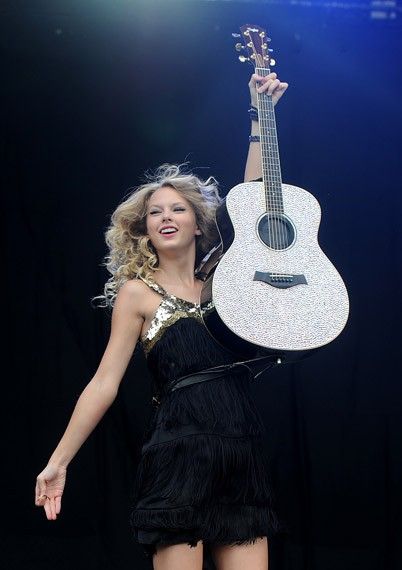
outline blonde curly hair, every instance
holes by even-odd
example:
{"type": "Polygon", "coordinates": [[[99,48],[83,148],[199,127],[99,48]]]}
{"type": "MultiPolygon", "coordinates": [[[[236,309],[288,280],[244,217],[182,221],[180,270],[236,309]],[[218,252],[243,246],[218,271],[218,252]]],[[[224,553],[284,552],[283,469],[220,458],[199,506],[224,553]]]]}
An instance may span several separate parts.
{"type": "Polygon", "coordinates": [[[196,237],[196,266],[218,241],[219,237],[215,221],[215,210],[222,201],[219,195],[217,181],[213,177],[203,180],[186,170],[187,163],[177,165],[173,164],[163,164],[154,171],[145,173],[145,183],[135,188],[119,205],[111,216],[111,222],[105,234],[105,240],[110,252],[104,257],[104,264],[111,275],[104,287],[104,293],[94,298],[99,306],[106,307],[112,307],[118,292],[122,285],[129,279],[141,277],[152,280],[153,273],[158,270],[158,257],[155,249],[147,236],[146,219],[148,202],[153,193],[165,185],[171,187],[183,196],[192,206],[201,235],[196,237]]]}

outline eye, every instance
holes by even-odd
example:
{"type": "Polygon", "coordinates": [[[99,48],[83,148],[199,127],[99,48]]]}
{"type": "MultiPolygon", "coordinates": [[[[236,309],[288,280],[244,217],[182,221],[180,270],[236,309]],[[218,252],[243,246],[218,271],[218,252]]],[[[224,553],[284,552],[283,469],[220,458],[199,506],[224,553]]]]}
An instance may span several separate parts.
{"type": "Polygon", "coordinates": [[[149,212],[149,216],[150,215],[158,214],[160,212],[156,210],[153,210],[149,212]]]}
{"type": "Polygon", "coordinates": [[[181,207],[176,207],[175,206],[174,211],[185,211],[185,208],[180,206],[181,207]]]}

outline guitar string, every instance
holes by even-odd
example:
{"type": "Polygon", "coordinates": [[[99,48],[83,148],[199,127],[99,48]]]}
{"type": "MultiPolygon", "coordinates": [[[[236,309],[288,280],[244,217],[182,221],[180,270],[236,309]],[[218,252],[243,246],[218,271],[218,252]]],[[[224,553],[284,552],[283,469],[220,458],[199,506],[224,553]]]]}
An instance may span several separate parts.
{"type": "MultiPolygon", "coordinates": [[[[269,137],[269,130],[266,124],[264,102],[265,93],[259,94],[257,90],[257,103],[260,114],[260,134],[261,154],[264,186],[266,207],[267,227],[269,244],[275,248],[275,235],[275,231],[277,232],[276,224],[272,223],[272,231],[270,222],[272,219],[275,223],[275,203],[273,194],[270,198],[269,188],[273,186],[272,182],[274,182],[273,177],[273,168],[267,169],[267,137],[269,137]],[[271,202],[272,202],[273,215],[270,214],[271,202]]],[[[270,69],[265,67],[261,54],[257,53],[252,36],[249,34],[253,50],[256,57],[256,61],[255,70],[257,74],[264,76],[264,77],[270,73],[270,69]]],[[[260,38],[257,39],[260,43],[260,38]]]]}
{"type": "MultiPolygon", "coordinates": [[[[259,106],[263,112],[261,114],[261,125],[265,131],[264,136],[261,136],[261,149],[263,168],[267,174],[268,194],[266,201],[272,202],[272,208],[273,214],[271,217],[273,229],[272,233],[277,240],[273,245],[280,249],[284,248],[287,242],[285,233],[287,233],[286,226],[283,222],[283,213],[282,186],[278,145],[274,109],[272,97],[263,92],[259,106]],[[267,169],[267,162],[266,147],[267,143],[271,161],[270,170],[267,169]],[[273,155],[276,150],[276,163],[273,155]],[[269,194],[269,186],[271,186],[271,197],[269,194]]],[[[256,59],[255,71],[263,76],[269,75],[270,71],[269,66],[265,66],[263,55],[255,50],[254,39],[250,33],[249,36],[256,59]]],[[[269,222],[271,214],[267,213],[267,218],[268,236],[270,236],[271,226],[269,222]]],[[[257,41],[261,44],[262,37],[258,37],[257,41]]],[[[259,95],[257,91],[257,100],[259,104],[259,95]]]]}
{"type": "MultiPolygon", "coordinates": [[[[274,120],[272,98],[265,93],[261,93],[261,103],[258,108],[262,111],[260,119],[262,128],[260,133],[262,162],[263,164],[263,172],[267,175],[262,177],[267,179],[268,191],[268,195],[265,187],[267,212],[267,224],[269,241],[274,249],[280,249],[280,232],[282,228],[279,220],[280,212],[277,211],[278,202],[275,190],[275,183],[277,183],[272,152],[270,157],[271,161],[270,168],[267,168],[267,151],[272,151],[273,143],[269,114],[268,113],[269,109],[268,105],[264,105],[264,101],[270,102],[273,118],[274,120]],[[272,209],[272,213],[267,211],[272,209]]],[[[264,77],[270,74],[270,67],[264,67],[264,61],[259,59],[259,54],[257,58],[256,72],[264,77]],[[257,64],[261,61],[260,65],[257,64]]],[[[256,100],[260,103],[258,91],[256,100]]],[[[275,120],[272,121],[275,128],[275,120]]],[[[281,191],[278,196],[281,197],[281,191]]]]}
{"type": "MultiPolygon", "coordinates": [[[[272,244],[272,239],[273,237],[271,233],[270,214],[269,210],[270,206],[269,201],[269,180],[265,180],[266,177],[269,178],[269,173],[266,167],[266,161],[264,145],[264,138],[263,133],[261,127],[260,130],[260,134],[261,152],[263,172],[263,179],[267,186],[266,188],[264,183],[266,214],[266,218],[268,238],[269,244],[272,244]]],[[[257,97],[259,110],[261,115],[259,118],[260,126],[263,127],[263,99],[262,94],[257,92],[257,97]]]]}
{"type": "Polygon", "coordinates": [[[271,228],[270,217],[270,205],[269,192],[270,180],[269,182],[270,173],[266,166],[266,159],[265,138],[266,128],[264,131],[264,116],[263,99],[263,95],[257,92],[257,96],[259,104],[259,109],[261,112],[261,116],[259,117],[260,125],[260,139],[262,160],[263,172],[263,179],[267,185],[264,189],[265,191],[266,213],[266,218],[269,244],[272,246],[274,239],[273,233],[271,228]]]}
{"type": "MultiPolygon", "coordinates": [[[[267,152],[269,145],[269,141],[266,140],[269,136],[269,131],[267,128],[265,114],[266,111],[264,101],[265,93],[260,93],[259,95],[261,113],[260,122],[261,150],[263,166],[267,186],[265,190],[266,194],[267,220],[267,225],[269,242],[269,246],[274,249],[276,248],[276,240],[274,218],[275,210],[273,198],[271,190],[273,184],[272,175],[272,169],[268,168],[267,161],[268,157],[267,152]]],[[[257,70],[259,75],[266,76],[266,69],[257,70]]]]}
{"type": "Polygon", "coordinates": [[[274,215],[273,218],[273,222],[275,230],[276,244],[275,242],[276,250],[281,249],[281,227],[279,222],[279,218],[277,190],[277,184],[275,168],[275,161],[273,156],[274,152],[272,134],[272,127],[270,119],[270,103],[272,106],[272,99],[270,100],[271,95],[265,95],[265,104],[267,128],[269,145],[268,149],[269,155],[271,175],[272,185],[271,184],[272,190],[271,191],[272,195],[274,215]]]}
{"type": "Polygon", "coordinates": [[[272,96],[266,96],[266,104],[269,128],[268,129],[270,145],[271,163],[274,192],[275,224],[277,228],[278,242],[278,248],[283,249],[285,242],[285,228],[282,222],[281,209],[281,183],[278,156],[278,147],[275,139],[276,131],[273,102],[272,101],[272,96]]]}
{"type": "MultiPolygon", "coordinates": [[[[265,166],[267,171],[269,187],[268,190],[270,202],[270,209],[273,213],[267,218],[271,220],[272,232],[274,239],[272,245],[274,249],[278,249],[279,245],[279,230],[277,222],[277,201],[275,193],[275,177],[274,166],[271,154],[272,154],[272,136],[271,134],[269,117],[268,113],[269,109],[267,104],[269,96],[264,92],[262,99],[262,127],[264,132],[263,141],[263,148],[265,159],[265,166]]],[[[264,70],[262,75],[265,76],[269,74],[269,70],[264,70]]]]}
{"type": "MultiPolygon", "coordinates": [[[[278,249],[283,249],[286,244],[286,226],[283,222],[283,216],[282,218],[283,208],[280,167],[279,160],[279,151],[278,147],[274,108],[271,95],[267,95],[265,99],[265,107],[267,112],[268,132],[268,137],[270,144],[270,154],[273,185],[273,202],[275,213],[275,225],[278,239],[277,243],[278,249]]],[[[268,75],[271,70],[268,69],[268,75]]]]}
{"type": "MultiPolygon", "coordinates": [[[[281,183],[279,161],[274,155],[278,153],[277,144],[275,138],[276,133],[272,97],[264,93],[261,102],[262,116],[260,120],[266,135],[262,137],[263,141],[262,148],[264,160],[264,164],[270,188],[270,204],[272,212],[271,216],[273,229],[271,233],[274,236],[273,245],[275,249],[282,249],[286,244],[286,225],[282,222],[281,210],[283,206],[281,199],[281,183]],[[267,158],[270,158],[270,169],[267,168],[267,158]]],[[[265,76],[269,74],[271,70],[263,68],[259,71],[261,75],[265,76]]]]}

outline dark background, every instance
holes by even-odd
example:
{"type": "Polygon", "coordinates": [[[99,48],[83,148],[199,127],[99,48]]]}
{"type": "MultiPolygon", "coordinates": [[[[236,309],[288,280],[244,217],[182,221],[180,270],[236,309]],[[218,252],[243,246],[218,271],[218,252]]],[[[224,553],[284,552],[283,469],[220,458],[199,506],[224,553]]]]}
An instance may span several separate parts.
{"type": "Polygon", "coordinates": [[[2,493],[3,528],[0,561],[2,568],[115,570],[151,568],[131,536],[128,519],[130,491],[138,459],[141,434],[150,410],[150,388],[142,354],[136,354],[122,383],[118,398],[69,466],[61,516],[50,522],[34,504],[35,480],[62,435],[81,391],[95,372],[109,333],[109,314],[91,307],[90,298],[100,293],[107,275],[101,263],[106,250],[103,237],[110,215],[127,191],[140,182],[144,171],[162,163],[189,161],[197,175],[218,177],[223,195],[242,179],[248,144],[248,81],[253,68],[238,62],[231,33],[247,22],[265,27],[272,38],[277,74],[291,85],[276,109],[283,180],[311,191],[322,204],[320,245],[344,278],[351,299],[350,319],[342,335],[308,360],[272,371],[252,386],[269,433],[266,444],[271,459],[278,511],[291,527],[291,535],[270,540],[270,570],[400,570],[402,566],[402,535],[401,242],[401,17],[374,19],[364,4],[335,8],[302,4],[254,2],[100,1],[15,2],[1,6],[2,94],[1,166],[4,240],[2,259],[3,305],[5,315],[2,396],[2,493]]]}

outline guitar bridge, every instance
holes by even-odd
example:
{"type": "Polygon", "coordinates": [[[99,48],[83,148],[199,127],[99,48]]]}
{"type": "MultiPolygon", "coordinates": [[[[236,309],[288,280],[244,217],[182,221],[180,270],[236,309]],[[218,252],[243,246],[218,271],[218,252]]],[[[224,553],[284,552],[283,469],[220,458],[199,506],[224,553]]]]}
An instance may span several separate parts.
{"type": "Polygon", "coordinates": [[[266,283],[274,287],[279,288],[287,288],[295,286],[301,284],[307,284],[307,280],[303,274],[296,275],[294,274],[286,274],[256,271],[253,280],[256,281],[261,281],[266,283]]]}

